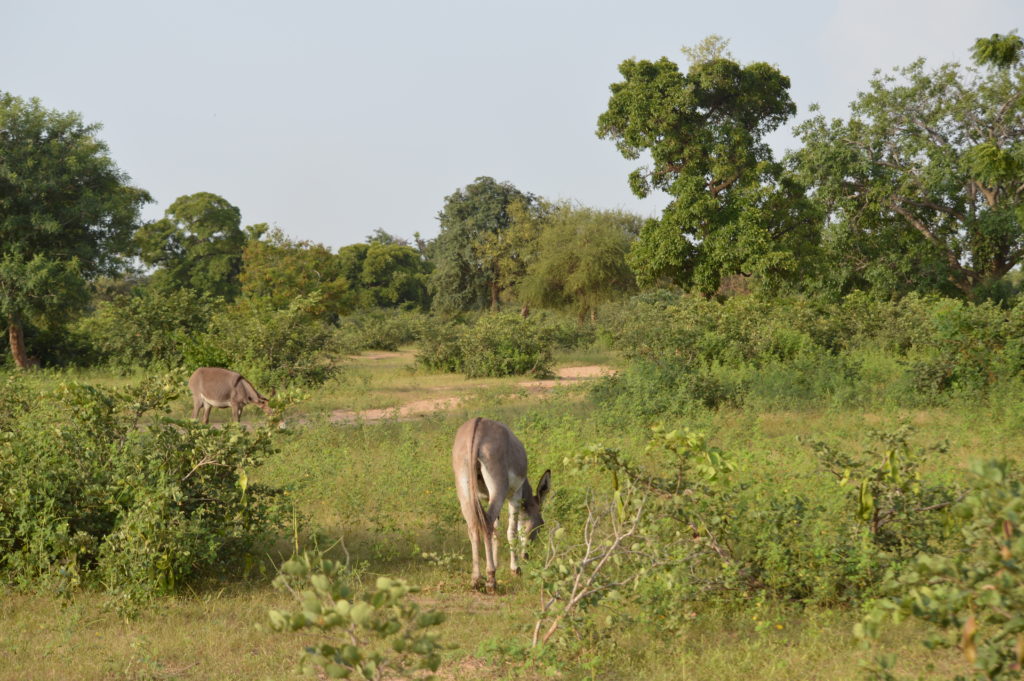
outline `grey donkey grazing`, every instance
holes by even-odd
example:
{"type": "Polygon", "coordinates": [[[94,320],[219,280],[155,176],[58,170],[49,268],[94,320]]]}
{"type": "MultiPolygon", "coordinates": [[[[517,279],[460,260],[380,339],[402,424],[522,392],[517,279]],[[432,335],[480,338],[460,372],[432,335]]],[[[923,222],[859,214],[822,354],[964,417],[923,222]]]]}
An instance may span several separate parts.
{"type": "Polygon", "coordinates": [[[193,407],[192,418],[197,418],[202,409],[202,423],[207,424],[212,407],[230,407],[233,421],[238,422],[245,404],[253,404],[263,410],[268,416],[272,416],[272,411],[269,405],[269,399],[259,394],[249,381],[240,374],[227,369],[212,367],[200,367],[192,374],[188,383],[193,396],[193,407]]]}
{"type": "Polygon", "coordinates": [[[532,539],[543,522],[541,508],[550,488],[551,471],[547,469],[541,477],[535,495],[527,479],[527,456],[523,444],[503,423],[479,417],[465,422],[457,431],[452,451],[456,488],[462,512],[467,524],[472,553],[472,583],[475,588],[480,584],[479,543],[483,539],[487,574],[486,590],[493,592],[496,587],[495,575],[498,550],[497,526],[503,502],[508,499],[510,514],[507,535],[510,546],[510,569],[520,575],[517,552],[520,544],[517,535],[532,539]]]}

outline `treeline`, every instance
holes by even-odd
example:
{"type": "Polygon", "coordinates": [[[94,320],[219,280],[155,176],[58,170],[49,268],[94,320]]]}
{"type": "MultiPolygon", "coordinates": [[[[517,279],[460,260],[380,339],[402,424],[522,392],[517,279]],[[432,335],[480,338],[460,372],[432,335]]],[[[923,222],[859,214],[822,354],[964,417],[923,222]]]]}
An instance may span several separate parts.
{"type": "MultiPolygon", "coordinates": [[[[651,161],[628,177],[633,191],[641,198],[658,189],[673,198],[660,217],[643,220],[627,213],[552,201],[486,176],[444,197],[436,239],[407,241],[378,230],[364,242],[337,249],[294,239],[264,224],[241,226],[241,210],[216,194],[203,192],[177,198],[159,220],[140,225],[140,208],[152,198],[122,174],[97,136],[98,126],[8,94],[0,96],[0,305],[12,364],[234,362],[280,357],[268,332],[320,339],[345,320],[382,310],[419,311],[447,319],[477,311],[561,309],[582,321],[594,319],[600,306],[643,289],[676,288],[712,299],[742,292],[836,302],[857,291],[877,300],[899,300],[912,293],[1012,305],[1017,295],[1016,270],[1024,256],[1024,96],[1021,39],[1013,32],[976,41],[972,66],[945,64],[931,70],[921,61],[874,78],[852,104],[848,120],[814,116],[795,129],[802,146],[778,161],[764,138],[796,114],[788,77],[767,63],[739,64],[716,35],[684,51],[690,62],[685,70],[669,59],[624,61],[596,130],[627,158],[651,161]],[[126,311],[152,322],[132,333],[126,311]],[[305,332],[297,318],[316,322],[305,332]]],[[[315,370],[292,366],[289,376],[315,370]]]]}

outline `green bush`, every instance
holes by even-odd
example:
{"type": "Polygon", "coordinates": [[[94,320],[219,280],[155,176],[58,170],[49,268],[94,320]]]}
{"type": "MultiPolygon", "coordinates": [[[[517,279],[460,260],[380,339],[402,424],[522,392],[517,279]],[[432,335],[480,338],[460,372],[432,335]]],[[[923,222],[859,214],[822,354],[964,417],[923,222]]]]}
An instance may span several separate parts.
{"type": "Polygon", "coordinates": [[[424,314],[418,311],[390,309],[375,309],[368,311],[358,312],[341,318],[337,324],[336,338],[342,352],[352,354],[366,350],[396,351],[401,346],[415,342],[424,314]]]}
{"type": "MultiPolygon", "coordinates": [[[[981,680],[1020,679],[1024,640],[1024,568],[1018,558],[1024,551],[1024,534],[1021,521],[1024,516],[1024,482],[1015,466],[1005,462],[973,463],[974,478],[968,493],[953,511],[963,524],[960,545],[954,550],[923,552],[910,563],[890,572],[884,586],[888,596],[874,602],[854,633],[863,638],[876,640],[886,619],[898,622],[908,618],[923,620],[935,626],[935,632],[923,642],[929,649],[958,647],[972,671],[968,678],[981,680]]],[[[893,681],[894,656],[880,657],[872,671],[872,678],[893,681]]]]}
{"type": "Polygon", "coordinates": [[[528,374],[540,377],[550,376],[553,362],[550,339],[546,337],[539,322],[514,313],[483,314],[472,326],[465,328],[460,339],[461,369],[467,377],[523,375],[528,374]]]}
{"type": "Polygon", "coordinates": [[[601,332],[631,363],[618,379],[598,385],[595,395],[613,411],[649,416],[684,413],[696,407],[714,408],[729,404],[765,409],[791,409],[826,406],[866,405],[872,400],[882,399],[909,406],[930,406],[956,399],[981,399],[1020,377],[1024,371],[1024,306],[1007,311],[990,303],[977,305],[950,299],[909,296],[899,301],[878,301],[858,292],[833,305],[797,297],[771,300],[739,295],[721,302],[660,291],[607,307],[601,332]]]}
{"type": "MultiPolygon", "coordinates": [[[[956,490],[940,480],[926,478],[921,472],[922,464],[936,449],[913,449],[907,444],[908,430],[872,435],[877,444],[863,455],[849,455],[819,443],[814,445],[819,467],[797,486],[788,475],[745,477],[736,457],[709,446],[700,433],[655,427],[644,451],[632,453],[597,445],[567,458],[569,468],[608,474],[621,526],[634,517],[639,528],[614,572],[639,577],[631,587],[640,613],[663,626],[683,623],[679,616],[696,601],[722,602],[760,598],[823,604],[854,603],[876,594],[885,572],[905,564],[920,552],[944,548],[959,528],[947,512],[955,501],[956,490]]],[[[561,579],[574,576],[559,567],[561,579]]]]}
{"type": "Polygon", "coordinates": [[[353,580],[344,564],[317,556],[305,555],[288,560],[281,567],[281,573],[274,581],[275,587],[290,594],[301,608],[294,612],[271,610],[268,615],[274,631],[289,632],[314,629],[323,633],[316,646],[306,647],[299,664],[300,672],[321,678],[349,678],[377,681],[396,678],[430,679],[441,664],[439,635],[432,630],[444,621],[443,613],[424,610],[408,597],[418,591],[402,580],[378,576],[375,589],[361,594],[348,583],[353,580]]]}
{"type": "Polygon", "coordinates": [[[222,299],[198,293],[190,289],[162,290],[155,287],[146,287],[140,293],[122,296],[110,302],[100,302],[94,312],[77,323],[76,330],[89,339],[102,361],[123,370],[129,370],[137,367],[163,369],[178,367],[185,363],[186,348],[192,343],[194,338],[204,333],[211,319],[225,304],[222,299]]]}
{"type": "Polygon", "coordinates": [[[0,573],[9,581],[30,587],[50,582],[67,589],[83,580],[102,585],[127,609],[156,594],[172,592],[202,576],[221,574],[246,560],[278,526],[280,499],[275,490],[247,483],[247,473],[273,452],[268,429],[249,432],[232,427],[216,430],[190,422],[171,421],[159,416],[180,394],[185,375],[179,372],[115,392],[81,384],[64,384],[52,393],[34,394],[23,404],[1,401],[0,488],[5,491],[0,507],[0,535],[6,539],[0,558],[0,573]]]}
{"type": "Polygon", "coordinates": [[[334,337],[331,329],[318,315],[319,296],[315,294],[296,298],[286,309],[276,309],[265,299],[242,299],[217,311],[210,319],[206,332],[192,338],[185,351],[185,362],[187,367],[212,366],[226,367],[243,374],[264,392],[271,387],[319,385],[331,377],[336,370],[331,360],[334,348],[334,337]]]}
{"type": "Polygon", "coordinates": [[[461,371],[463,361],[461,339],[466,325],[460,321],[431,316],[426,316],[421,321],[416,332],[416,362],[430,370],[453,373],[461,371]]]}

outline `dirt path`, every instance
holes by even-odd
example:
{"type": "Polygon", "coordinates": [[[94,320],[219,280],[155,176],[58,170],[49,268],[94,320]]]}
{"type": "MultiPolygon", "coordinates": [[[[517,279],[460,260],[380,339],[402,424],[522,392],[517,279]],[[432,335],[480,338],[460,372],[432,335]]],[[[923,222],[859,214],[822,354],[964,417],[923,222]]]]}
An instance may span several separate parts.
{"type": "MultiPolygon", "coordinates": [[[[348,410],[333,410],[330,416],[330,421],[338,423],[351,423],[359,421],[373,423],[388,419],[407,420],[439,411],[452,409],[459,405],[462,400],[460,396],[451,396],[411,401],[398,407],[358,411],[348,410]]],[[[556,378],[549,379],[519,382],[515,386],[526,389],[530,394],[540,394],[561,386],[572,385],[593,378],[614,373],[614,370],[606,366],[592,365],[586,366],[567,367],[556,370],[556,378]]]]}

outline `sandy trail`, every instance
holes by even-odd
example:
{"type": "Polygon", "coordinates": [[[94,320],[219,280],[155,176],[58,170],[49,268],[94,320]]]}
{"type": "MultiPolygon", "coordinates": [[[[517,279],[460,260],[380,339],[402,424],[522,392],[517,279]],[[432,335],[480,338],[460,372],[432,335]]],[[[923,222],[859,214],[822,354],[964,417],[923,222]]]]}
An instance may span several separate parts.
{"type": "MultiPolygon", "coordinates": [[[[338,423],[352,423],[360,421],[367,423],[377,422],[388,419],[408,420],[436,412],[452,409],[459,405],[462,399],[459,395],[411,401],[398,407],[358,411],[350,410],[333,410],[330,416],[330,421],[338,423]]],[[[613,374],[614,370],[606,366],[597,365],[566,367],[556,370],[556,378],[519,382],[515,386],[526,389],[530,394],[539,394],[561,386],[571,385],[592,378],[613,374]]]]}

